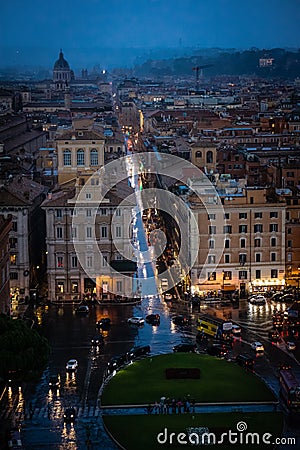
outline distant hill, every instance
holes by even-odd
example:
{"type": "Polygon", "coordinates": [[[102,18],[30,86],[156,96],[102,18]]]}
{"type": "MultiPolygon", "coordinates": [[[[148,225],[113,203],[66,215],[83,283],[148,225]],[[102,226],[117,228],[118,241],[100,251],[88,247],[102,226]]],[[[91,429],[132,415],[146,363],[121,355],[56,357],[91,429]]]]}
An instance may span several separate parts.
{"type": "Polygon", "coordinates": [[[249,50],[239,51],[220,51],[213,54],[209,54],[203,55],[199,54],[191,56],[166,59],[150,59],[139,65],[135,65],[133,71],[135,76],[140,77],[146,76],[151,77],[159,77],[168,75],[189,76],[195,66],[211,66],[204,69],[205,76],[228,75],[249,75],[270,78],[288,78],[293,79],[300,76],[300,50],[293,51],[276,48],[267,50],[254,48],[249,50]]]}

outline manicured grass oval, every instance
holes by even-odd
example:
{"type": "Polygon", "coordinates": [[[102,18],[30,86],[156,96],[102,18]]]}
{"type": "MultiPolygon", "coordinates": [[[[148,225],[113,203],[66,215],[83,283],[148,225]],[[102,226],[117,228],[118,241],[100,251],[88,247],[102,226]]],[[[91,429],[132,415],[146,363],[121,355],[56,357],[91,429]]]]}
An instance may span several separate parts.
{"type": "Polygon", "coordinates": [[[113,377],[105,388],[101,400],[102,406],[109,405],[129,405],[153,403],[160,400],[162,396],[173,398],[183,398],[188,395],[197,402],[238,402],[275,401],[274,395],[260,379],[253,374],[247,372],[235,363],[209,356],[189,353],[175,353],[150,357],[132,363],[121,370],[113,377]],[[174,379],[168,380],[165,375],[166,368],[200,368],[200,379],[174,379]]]}

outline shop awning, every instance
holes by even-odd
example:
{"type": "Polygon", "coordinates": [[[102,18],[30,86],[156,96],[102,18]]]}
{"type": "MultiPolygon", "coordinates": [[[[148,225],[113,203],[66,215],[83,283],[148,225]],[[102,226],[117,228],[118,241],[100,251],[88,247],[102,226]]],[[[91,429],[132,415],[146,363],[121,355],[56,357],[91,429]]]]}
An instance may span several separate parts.
{"type": "Polygon", "coordinates": [[[235,291],[236,289],[236,285],[225,285],[222,287],[222,291],[228,291],[226,292],[231,291],[235,291]]]}

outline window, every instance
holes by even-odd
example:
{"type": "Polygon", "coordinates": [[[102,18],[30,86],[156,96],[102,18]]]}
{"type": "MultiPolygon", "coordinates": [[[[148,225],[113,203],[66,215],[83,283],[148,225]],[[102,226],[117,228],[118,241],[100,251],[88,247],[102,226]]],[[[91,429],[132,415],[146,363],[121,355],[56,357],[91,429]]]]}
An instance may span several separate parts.
{"type": "Polygon", "coordinates": [[[121,210],[122,209],[118,208],[116,210],[116,215],[117,217],[121,217],[121,210]]]}
{"type": "Polygon", "coordinates": [[[60,209],[56,209],[56,217],[58,218],[62,218],[62,210],[60,209]]]}
{"type": "Polygon", "coordinates": [[[276,211],[272,211],[274,212],[270,212],[270,218],[278,218],[278,212],[276,211]]]}
{"type": "Polygon", "coordinates": [[[107,214],[107,209],[105,208],[100,208],[100,213],[102,216],[106,216],[107,214]]]}
{"type": "Polygon", "coordinates": [[[116,232],[116,238],[121,238],[122,236],[122,230],[121,226],[116,226],[115,230],[116,232]]]}
{"type": "Polygon", "coordinates": [[[207,276],[208,281],[215,281],[216,279],[216,272],[209,272],[208,271],[207,276]]]}
{"type": "Polygon", "coordinates": [[[239,271],[239,278],[240,280],[244,280],[247,279],[247,272],[246,270],[244,271],[239,271]]]}
{"type": "Polygon", "coordinates": [[[62,256],[57,256],[57,268],[63,268],[64,266],[64,257],[62,256]]]}
{"type": "Polygon", "coordinates": [[[254,202],[254,197],[250,197],[250,204],[253,204],[254,202]]]}
{"type": "Polygon", "coordinates": [[[224,247],[226,248],[230,248],[230,240],[229,239],[225,239],[224,243],[224,247]]]}
{"type": "Polygon", "coordinates": [[[92,227],[87,226],[89,227],[86,228],[86,237],[88,238],[92,238],[92,227]]]}
{"type": "Polygon", "coordinates": [[[13,221],[12,224],[12,231],[17,232],[18,230],[17,222],[15,221],[13,221]]]}
{"type": "Polygon", "coordinates": [[[116,284],[116,288],[117,292],[122,292],[122,281],[117,281],[116,284]]]}
{"type": "Polygon", "coordinates": [[[78,261],[77,256],[72,256],[71,259],[71,267],[73,268],[77,268],[78,266],[78,261]]]}
{"type": "Polygon", "coordinates": [[[278,224],[270,224],[269,228],[270,232],[278,232],[278,224]]]}
{"type": "Polygon", "coordinates": [[[271,261],[274,262],[276,261],[276,254],[277,253],[273,252],[271,254],[271,261]]]}
{"type": "Polygon", "coordinates": [[[229,262],[230,264],[230,254],[224,254],[224,263],[228,264],[229,262]]]}
{"type": "Polygon", "coordinates": [[[71,166],[71,151],[68,149],[67,149],[63,151],[63,165],[66,166],[71,166]]]}
{"type": "Polygon", "coordinates": [[[216,234],[216,226],[209,226],[209,234],[212,234],[210,235],[215,234],[216,234]]]}
{"type": "Polygon", "coordinates": [[[86,212],[86,217],[91,217],[92,216],[91,209],[87,209],[86,212]]]}
{"type": "Polygon", "coordinates": [[[64,293],[64,282],[62,281],[57,281],[56,288],[56,292],[59,293],[64,293]]]}
{"type": "Polygon", "coordinates": [[[17,238],[9,238],[9,245],[10,249],[12,249],[17,248],[18,240],[17,238]]]}
{"type": "Polygon", "coordinates": [[[10,272],[10,279],[13,280],[18,280],[18,272],[10,272]]]}
{"type": "Polygon", "coordinates": [[[196,151],[195,155],[197,159],[198,158],[202,158],[202,152],[200,151],[196,151]]]}
{"type": "Polygon", "coordinates": [[[210,239],[209,242],[209,249],[214,249],[215,247],[215,241],[212,239],[210,239]]]}
{"type": "Polygon", "coordinates": [[[256,253],[255,256],[255,262],[261,262],[261,253],[256,253]]]}
{"type": "Polygon", "coordinates": [[[94,148],[92,150],[91,148],[90,155],[90,165],[93,166],[98,166],[98,150],[94,148]]]}
{"type": "Polygon", "coordinates": [[[261,247],[261,239],[260,238],[256,238],[254,241],[254,246],[257,247],[261,247]]]}
{"type": "Polygon", "coordinates": [[[239,213],[239,219],[247,219],[247,213],[243,212],[245,213],[239,213]]]}
{"type": "Polygon", "coordinates": [[[232,272],[230,271],[224,271],[223,274],[223,280],[231,280],[232,278],[232,272]]]}
{"type": "Polygon", "coordinates": [[[292,240],[288,240],[287,242],[287,246],[290,247],[292,247],[292,240]]]}
{"type": "Polygon", "coordinates": [[[255,233],[259,232],[262,233],[263,231],[263,225],[261,224],[255,224],[254,227],[254,231],[255,233]]]}
{"type": "Polygon", "coordinates": [[[107,238],[107,226],[101,226],[101,238],[107,238]]]}
{"type": "Polygon", "coordinates": [[[61,227],[57,227],[56,230],[56,235],[57,239],[62,239],[63,237],[63,228],[61,227]]]}
{"type": "Polygon", "coordinates": [[[239,225],[239,233],[247,233],[247,225],[239,225]]]}
{"type": "Polygon", "coordinates": [[[86,195],[86,199],[91,199],[92,198],[92,194],[89,192],[87,193],[86,193],[85,197],[86,195]]]}
{"type": "Polygon", "coordinates": [[[216,214],[208,214],[208,220],[215,220],[216,218],[216,214]]]}
{"type": "Polygon", "coordinates": [[[75,294],[79,292],[78,283],[79,282],[72,281],[71,286],[71,290],[73,294],[75,294]]]}
{"type": "Polygon", "coordinates": [[[246,239],[241,239],[240,242],[240,247],[242,248],[246,248],[246,239]]]}
{"type": "Polygon", "coordinates": [[[287,177],[292,177],[293,179],[294,175],[294,172],[287,172],[287,177]]]}
{"type": "Polygon", "coordinates": [[[240,265],[244,265],[246,263],[247,255],[245,254],[239,254],[239,261],[240,265]]]}
{"type": "Polygon", "coordinates": [[[10,264],[11,266],[15,266],[17,263],[17,255],[15,254],[11,254],[10,257],[10,264]]]}
{"type": "Polygon", "coordinates": [[[84,151],[83,149],[79,149],[78,151],[77,149],[77,166],[84,166],[85,164],[85,156],[84,151]]]}
{"type": "Polygon", "coordinates": [[[105,267],[108,265],[107,260],[108,262],[108,257],[107,255],[103,255],[102,260],[102,266],[105,267]]]}
{"type": "Polygon", "coordinates": [[[207,151],[206,156],[206,163],[209,164],[213,163],[213,152],[211,151],[207,151]]]}
{"type": "Polygon", "coordinates": [[[261,270],[257,270],[255,271],[256,275],[256,279],[260,279],[261,277],[261,270]]]}
{"type": "Polygon", "coordinates": [[[224,215],[224,219],[227,220],[229,220],[230,216],[230,213],[225,213],[224,215]]]}
{"type": "Polygon", "coordinates": [[[287,234],[292,234],[292,229],[291,228],[287,228],[287,234]]]}
{"type": "Polygon", "coordinates": [[[288,253],[287,256],[287,260],[288,262],[292,262],[292,253],[288,253]]]}
{"type": "Polygon", "coordinates": [[[255,219],[260,218],[262,218],[262,212],[255,212],[254,217],[255,219]]]}
{"type": "Polygon", "coordinates": [[[93,266],[93,257],[91,256],[87,256],[86,258],[87,268],[92,268],[93,266]]]}
{"type": "Polygon", "coordinates": [[[278,270],[276,269],[271,269],[271,278],[278,278],[278,270]]]}
{"type": "Polygon", "coordinates": [[[214,264],[215,262],[215,255],[208,255],[208,264],[214,264]]]}
{"type": "Polygon", "coordinates": [[[72,227],[71,230],[71,234],[72,238],[77,238],[77,227],[72,227]]]}
{"type": "Polygon", "coordinates": [[[223,228],[224,235],[225,234],[231,234],[232,232],[232,226],[230,225],[225,225],[223,228]]]}
{"type": "Polygon", "coordinates": [[[271,237],[271,245],[272,247],[276,247],[277,245],[277,239],[273,237],[272,239],[271,237]]]}

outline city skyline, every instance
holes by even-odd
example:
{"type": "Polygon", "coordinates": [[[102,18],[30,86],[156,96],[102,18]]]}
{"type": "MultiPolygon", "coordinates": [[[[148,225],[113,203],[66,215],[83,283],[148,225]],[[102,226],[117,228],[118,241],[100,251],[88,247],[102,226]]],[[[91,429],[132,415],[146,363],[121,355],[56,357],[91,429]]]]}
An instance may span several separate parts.
{"type": "MultiPolygon", "coordinates": [[[[103,61],[104,66],[122,57],[122,49],[134,49],[135,56],[159,48],[183,50],[189,48],[233,48],[244,49],[254,47],[267,49],[277,47],[297,49],[300,45],[300,32],[298,26],[300,15],[299,1],[291,0],[284,4],[277,0],[262,4],[257,0],[251,3],[251,8],[245,3],[234,0],[217,0],[213,7],[205,1],[187,0],[176,5],[170,0],[154,0],[147,2],[128,1],[124,3],[119,0],[93,0],[83,7],[80,1],[74,0],[71,9],[67,1],[40,4],[32,0],[25,6],[18,0],[1,5],[0,55],[3,65],[33,64],[42,65],[55,59],[61,46],[69,59],[73,61],[76,54],[77,60],[73,64],[94,64],[103,61]]],[[[130,65],[133,56],[128,52],[125,57],[130,65]]]]}

